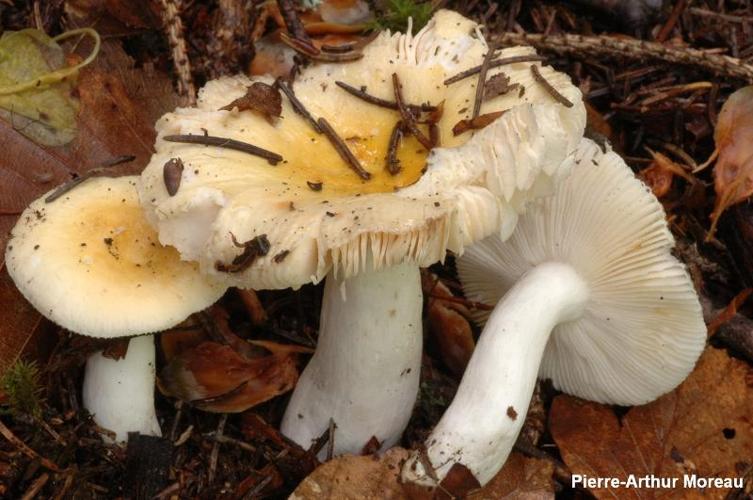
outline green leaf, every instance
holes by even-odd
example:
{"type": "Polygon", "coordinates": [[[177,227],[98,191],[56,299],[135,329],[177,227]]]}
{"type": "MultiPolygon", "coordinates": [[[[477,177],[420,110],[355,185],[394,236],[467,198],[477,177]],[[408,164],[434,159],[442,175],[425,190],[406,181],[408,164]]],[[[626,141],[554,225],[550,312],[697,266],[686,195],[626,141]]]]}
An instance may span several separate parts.
{"type": "Polygon", "coordinates": [[[70,142],[75,136],[78,104],[72,95],[73,84],[79,68],[92,61],[99,47],[99,38],[93,30],[75,30],[53,38],[36,29],[5,32],[0,38],[0,117],[11,123],[12,127],[40,145],[59,146],[70,142]],[[57,41],[76,34],[91,35],[95,38],[95,49],[83,63],[70,67],[66,66],[65,55],[57,41]]]}

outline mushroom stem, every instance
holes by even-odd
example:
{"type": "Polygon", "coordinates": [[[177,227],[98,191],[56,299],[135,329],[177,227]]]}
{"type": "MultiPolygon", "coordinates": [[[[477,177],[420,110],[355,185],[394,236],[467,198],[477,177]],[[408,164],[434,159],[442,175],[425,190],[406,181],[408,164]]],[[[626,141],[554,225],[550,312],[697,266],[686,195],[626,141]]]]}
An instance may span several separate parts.
{"type": "Polygon", "coordinates": [[[427,454],[435,471],[427,471],[416,451],[402,469],[403,479],[422,484],[432,485],[442,480],[456,462],[467,466],[482,485],[492,479],[505,462],[523,425],[535,384],[540,363],[552,329],[559,323],[575,320],[582,314],[589,296],[589,287],[570,265],[554,262],[544,262],[523,275],[495,307],[489,318],[466,370],[454,399],[427,440],[427,454]]]}
{"type": "Polygon", "coordinates": [[[161,430],[156,417],[154,405],[155,369],[155,349],[153,335],[145,335],[130,339],[127,352],[124,358],[116,360],[103,356],[102,352],[98,352],[88,357],[83,386],[83,400],[85,408],[93,415],[94,420],[98,425],[115,433],[117,442],[127,442],[129,432],[136,432],[146,435],[161,436],[161,430]]]}
{"type": "Polygon", "coordinates": [[[410,418],[418,391],[422,344],[421,316],[422,312],[422,297],[419,268],[414,264],[402,264],[373,272],[366,271],[347,279],[338,279],[331,272],[326,281],[322,305],[318,346],[314,355],[302,374],[286,410],[281,427],[282,433],[306,448],[327,429],[330,419],[335,421],[334,454],[360,453],[373,436],[377,438],[383,450],[394,445],[400,438],[410,418]]]}

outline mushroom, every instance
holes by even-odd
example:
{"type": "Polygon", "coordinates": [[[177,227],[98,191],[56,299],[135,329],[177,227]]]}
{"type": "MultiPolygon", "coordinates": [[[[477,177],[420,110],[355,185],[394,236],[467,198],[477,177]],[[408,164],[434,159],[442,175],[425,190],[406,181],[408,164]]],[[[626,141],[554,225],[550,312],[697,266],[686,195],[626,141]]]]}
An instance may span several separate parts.
{"type": "MultiPolygon", "coordinates": [[[[23,213],[12,231],[6,250],[6,263],[9,274],[26,299],[45,317],[67,329],[82,335],[105,338],[127,337],[160,331],[179,323],[192,313],[208,306],[221,296],[226,288],[201,275],[197,264],[181,261],[176,250],[159,244],[157,235],[144,218],[135,187],[137,176],[114,178],[92,178],[59,196],[51,192],[34,201],[23,213]]],[[[111,359],[98,352],[88,357],[83,388],[83,403],[99,425],[115,432],[117,441],[126,441],[128,432],[161,435],[154,408],[155,352],[152,335],[131,338],[125,358],[119,360],[111,359]]]]}
{"type": "Polygon", "coordinates": [[[690,373],[705,344],[706,334],[699,301],[685,267],[670,254],[674,242],[659,202],[616,153],[602,152],[594,142],[584,138],[573,156],[566,161],[575,163],[571,176],[559,184],[554,195],[526,211],[507,242],[495,235],[471,247],[458,261],[458,270],[467,298],[496,305],[488,318],[452,403],[426,441],[426,457],[416,451],[403,468],[403,479],[429,485],[440,481],[456,462],[465,465],[483,485],[501,469],[522,427],[538,374],[564,392],[597,402],[622,405],[644,404],[673,389],[690,373]]]}
{"type": "Polygon", "coordinates": [[[476,24],[458,14],[442,10],[416,35],[384,32],[363,49],[363,58],[349,63],[310,63],[291,84],[262,77],[253,80],[240,76],[210,81],[202,91],[197,108],[180,108],[159,120],[156,153],[141,176],[141,200],[163,243],[176,246],[183,258],[200,262],[203,270],[229,285],[258,289],[295,288],[327,278],[322,305],[318,346],[293,395],[282,424],[282,432],[305,447],[334,421],[337,426],[334,452],[358,452],[374,436],[384,448],[397,442],[410,416],[418,388],[422,340],[421,317],[422,307],[419,268],[442,260],[447,249],[460,253],[466,245],[497,231],[509,232],[528,201],[546,194],[566,172],[559,168],[582,135],[585,117],[580,93],[567,77],[543,65],[531,48],[513,47],[489,54],[510,64],[492,64],[487,76],[508,79],[513,89],[506,93],[501,85],[479,102],[477,130],[452,133],[460,120],[472,121],[479,67],[489,49],[476,24]],[[282,91],[280,112],[238,106],[238,99],[264,89],[263,85],[282,91]],[[162,180],[163,163],[180,156],[185,165],[179,191],[171,196],[162,180]],[[562,105],[536,78],[533,65],[571,106],[562,105]],[[445,84],[445,80],[467,70],[470,76],[445,84]]]}

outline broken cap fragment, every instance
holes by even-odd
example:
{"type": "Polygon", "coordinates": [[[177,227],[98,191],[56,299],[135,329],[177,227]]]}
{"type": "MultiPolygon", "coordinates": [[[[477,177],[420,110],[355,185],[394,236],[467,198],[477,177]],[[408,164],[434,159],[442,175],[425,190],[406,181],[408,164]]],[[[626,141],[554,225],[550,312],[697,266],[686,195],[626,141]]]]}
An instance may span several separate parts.
{"type": "MultiPolygon", "coordinates": [[[[489,317],[452,403],[426,442],[428,459],[436,467],[433,475],[441,480],[455,462],[467,466],[482,484],[490,480],[504,463],[523,424],[537,376],[551,380],[557,389],[589,400],[620,405],[644,404],[675,388],[688,376],[705,345],[706,331],[699,301],[685,267],[670,253],[674,243],[660,203],[616,153],[602,152],[594,142],[584,138],[569,161],[575,164],[571,176],[559,183],[553,196],[530,207],[506,242],[495,236],[474,245],[458,261],[458,271],[468,299],[496,305],[493,311],[477,313],[489,317]]],[[[403,470],[404,479],[423,483],[435,481],[415,454],[403,470]]]]}
{"type": "Polygon", "coordinates": [[[201,92],[197,108],[179,108],[158,121],[156,152],[140,179],[141,200],[163,243],[174,245],[185,259],[200,261],[203,270],[228,284],[255,289],[297,287],[326,278],[317,351],[300,378],[283,419],[282,432],[306,448],[333,420],[337,426],[334,453],[359,452],[373,437],[385,448],[397,442],[411,414],[418,388],[422,337],[422,297],[419,268],[443,260],[447,249],[461,253],[465,246],[494,232],[509,234],[528,201],[546,194],[566,172],[559,168],[583,133],[585,113],[579,91],[566,76],[542,65],[539,72],[575,105],[563,107],[532,76],[530,64],[542,64],[533,49],[520,47],[502,50],[491,58],[521,57],[489,71],[489,78],[503,70],[524,92],[503,92],[481,102],[480,114],[500,113],[479,130],[454,135],[455,124],[472,116],[478,77],[445,84],[450,77],[481,64],[489,48],[476,23],[443,9],[417,34],[384,32],[363,49],[363,58],[343,64],[310,63],[291,84],[277,82],[283,96],[281,117],[272,124],[254,112],[224,109],[255,82],[273,83],[271,78],[250,79],[241,76],[210,81],[201,92]],[[252,144],[283,156],[275,166],[244,152],[198,144],[178,144],[167,141],[168,136],[204,133],[252,144]],[[178,192],[170,197],[163,182],[162,165],[176,155],[186,164],[178,192]],[[261,248],[242,267],[231,266],[251,248],[261,248]],[[397,126],[403,138],[393,136],[397,126]]]}
{"type": "MultiPolygon", "coordinates": [[[[157,235],[144,218],[135,187],[136,177],[105,178],[95,177],[86,180],[48,204],[45,195],[34,201],[23,213],[12,231],[6,250],[5,262],[10,275],[21,292],[42,315],[67,329],[83,335],[106,338],[125,337],[160,331],[178,323],[194,312],[208,306],[221,296],[226,287],[203,277],[195,263],[181,261],[176,250],[159,244],[157,235]]],[[[125,358],[117,361],[96,353],[88,358],[83,393],[85,406],[93,415],[98,424],[115,432],[118,440],[127,440],[127,432],[136,431],[147,434],[160,434],[154,411],[155,356],[153,338],[148,335],[131,340],[125,358]]]]}

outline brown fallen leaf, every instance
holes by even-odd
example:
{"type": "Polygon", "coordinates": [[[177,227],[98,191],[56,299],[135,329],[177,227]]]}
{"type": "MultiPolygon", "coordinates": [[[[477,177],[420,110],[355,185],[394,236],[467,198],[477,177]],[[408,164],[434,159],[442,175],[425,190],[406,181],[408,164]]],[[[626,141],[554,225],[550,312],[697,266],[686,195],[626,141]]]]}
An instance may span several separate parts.
{"type": "Polygon", "coordinates": [[[169,361],[160,373],[158,384],[161,391],[167,395],[176,397],[206,411],[222,413],[234,413],[241,412],[292,389],[298,380],[295,353],[274,354],[253,359],[245,358],[230,346],[205,341],[195,347],[185,350],[169,361]]]}
{"type": "MultiPolygon", "coordinates": [[[[112,174],[136,173],[146,164],[151,155],[155,136],[153,122],[164,112],[175,107],[177,100],[168,77],[148,66],[138,69],[115,40],[104,41],[99,55],[91,65],[81,71],[75,91],[79,95],[78,133],[74,141],[63,147],[42,147],[14,130],[10,124],[0,121],[0,146],[4,154],[0,157],[0,249],[4,249],[7,242],[7,236],[21,211],[32,201],[56,185],[121,155],[133,155],[137,158],[131,163],[113,168],[112,174]]],[[[0,307],[4,319],[0,327],[0,374],[25,351],[33,358],[40,347],[43,351],[42,341],[55,328],[43,319],[16,289],[4,267],[4,250],[0,254],[0,307]]],[[[90,48],[83,42],[77,51],[85,55],[90,48]]]]}
{"type": "Polygon", "coordinates": [[[452,130],[454,137],[468,131],[483,129],[505,113],[506,110],[483,114],[473,119],[463,119],[454,125],[452,130]]]}
{"type": "Polygon", "coordinates": [[[386,452],[382,457],[345,455],[336,458],[320,466],[300,484],[289,498],[293,500],[305,500],[336,499],[340,500],[353,499],[395,500],[407,498],[398,481],[401,462],[408,458],[409,452],[401,448],[393,448],[386,452]]]}
{"type": "Polygon", "coordinates": [[[476,500],[542,500],[554,498],[553,467],[552,462],[543,459],[529,458],[516,452],[512,453],[502,470],[484,488],[479,488],[477,481],[460,467],[450,481],[443,481],[441,488],[427,488],[401,483],[399,479],[400,470],[409,453],[406,449],[396,447],[389,450],[381,457],[346,455],[338,457],[320,466],[301,483],[290,498],[299,500],[340,499],[447,500],[454,498],[466,498],[476,500]]]}
{"type": "Polygon", "coordinates": [[[685,382],[674,391],[649,404],[633,408],[619,420],[610,407],[567,396],[559,396],[554,400],[550,415],[550,430],[565,462],[573,473],[595,477],[613,477],[628,481],[628,474],[638,479],[648,474],[660,478],[678,478],[677,485],[668,489],[588,488],[598,498],[723,498],[731,492],[731,488],[683,488],[684,475],[701,477],[738,478],[753,465],[753,422],[750,417],[753,413],[753,368],[719,350],[708,347],[695,369],[685,382]]]}
{"type": "Polygon", "coordinates": [[[753,193],[753,86],[748,86],[733,93],[724,104],[719,115],[714,135],[716,149],[714,154],[717,158],[714,168],[714,188],[717,196],[714,209],[711,215],[712,224],[707,239],[713,237],[719,217],[730,206],[748,199],[753,193]]]}
{"type": "Polygon", "coordinates": [[[675,174],[692,183],[696,180],[682,168],[682,166],[676,163],[666,156],[660,153],[648,149],[653,158],[652,163],[646,168],[640,171],[638,177],[651,188],[654,195],[658,198],[664,197],[670,191],[675,174]]]}
{"type": "Polygon", "coordinates": [[[435,275],[424,272],[423,277],[424,292],[427,302],[427,321],[431,337],[437,344],[442,362],[457,376],[461,377],[472,354],[475,344],[468,319],[470,312],[463,304],[444,299],[454,299],[452,292],[435,275]]]}
{"type": "Polygon", "coordinates": [[[545,500],[554,498],[554,484],[552,479],[554,467],[552,462],[544,459],[527,457],[514,451],[509,457],[502,470],[483,488],[468,495],[468,500],[545,500]]]}
{"type": "Polygon", "coordinates": [[[280,116],[282,109],[282,101],[280,91],[276,88],[262,82],[255,82],[247,88],[246,94],[220,109],[230,111],[236,108],[241,112],[249,110],[258,112],[268,120],[280,116]]]}
{"type": "Polygon", "coordinates": [[[738,309],[748,298],[753,292],[753,288],[746,288],[736,295],[728,305],[728,306],[721,311],[708,325],[708,335],[709,337],[713,336],[722,325],[730,321],[737,313],[738,309]]]}

